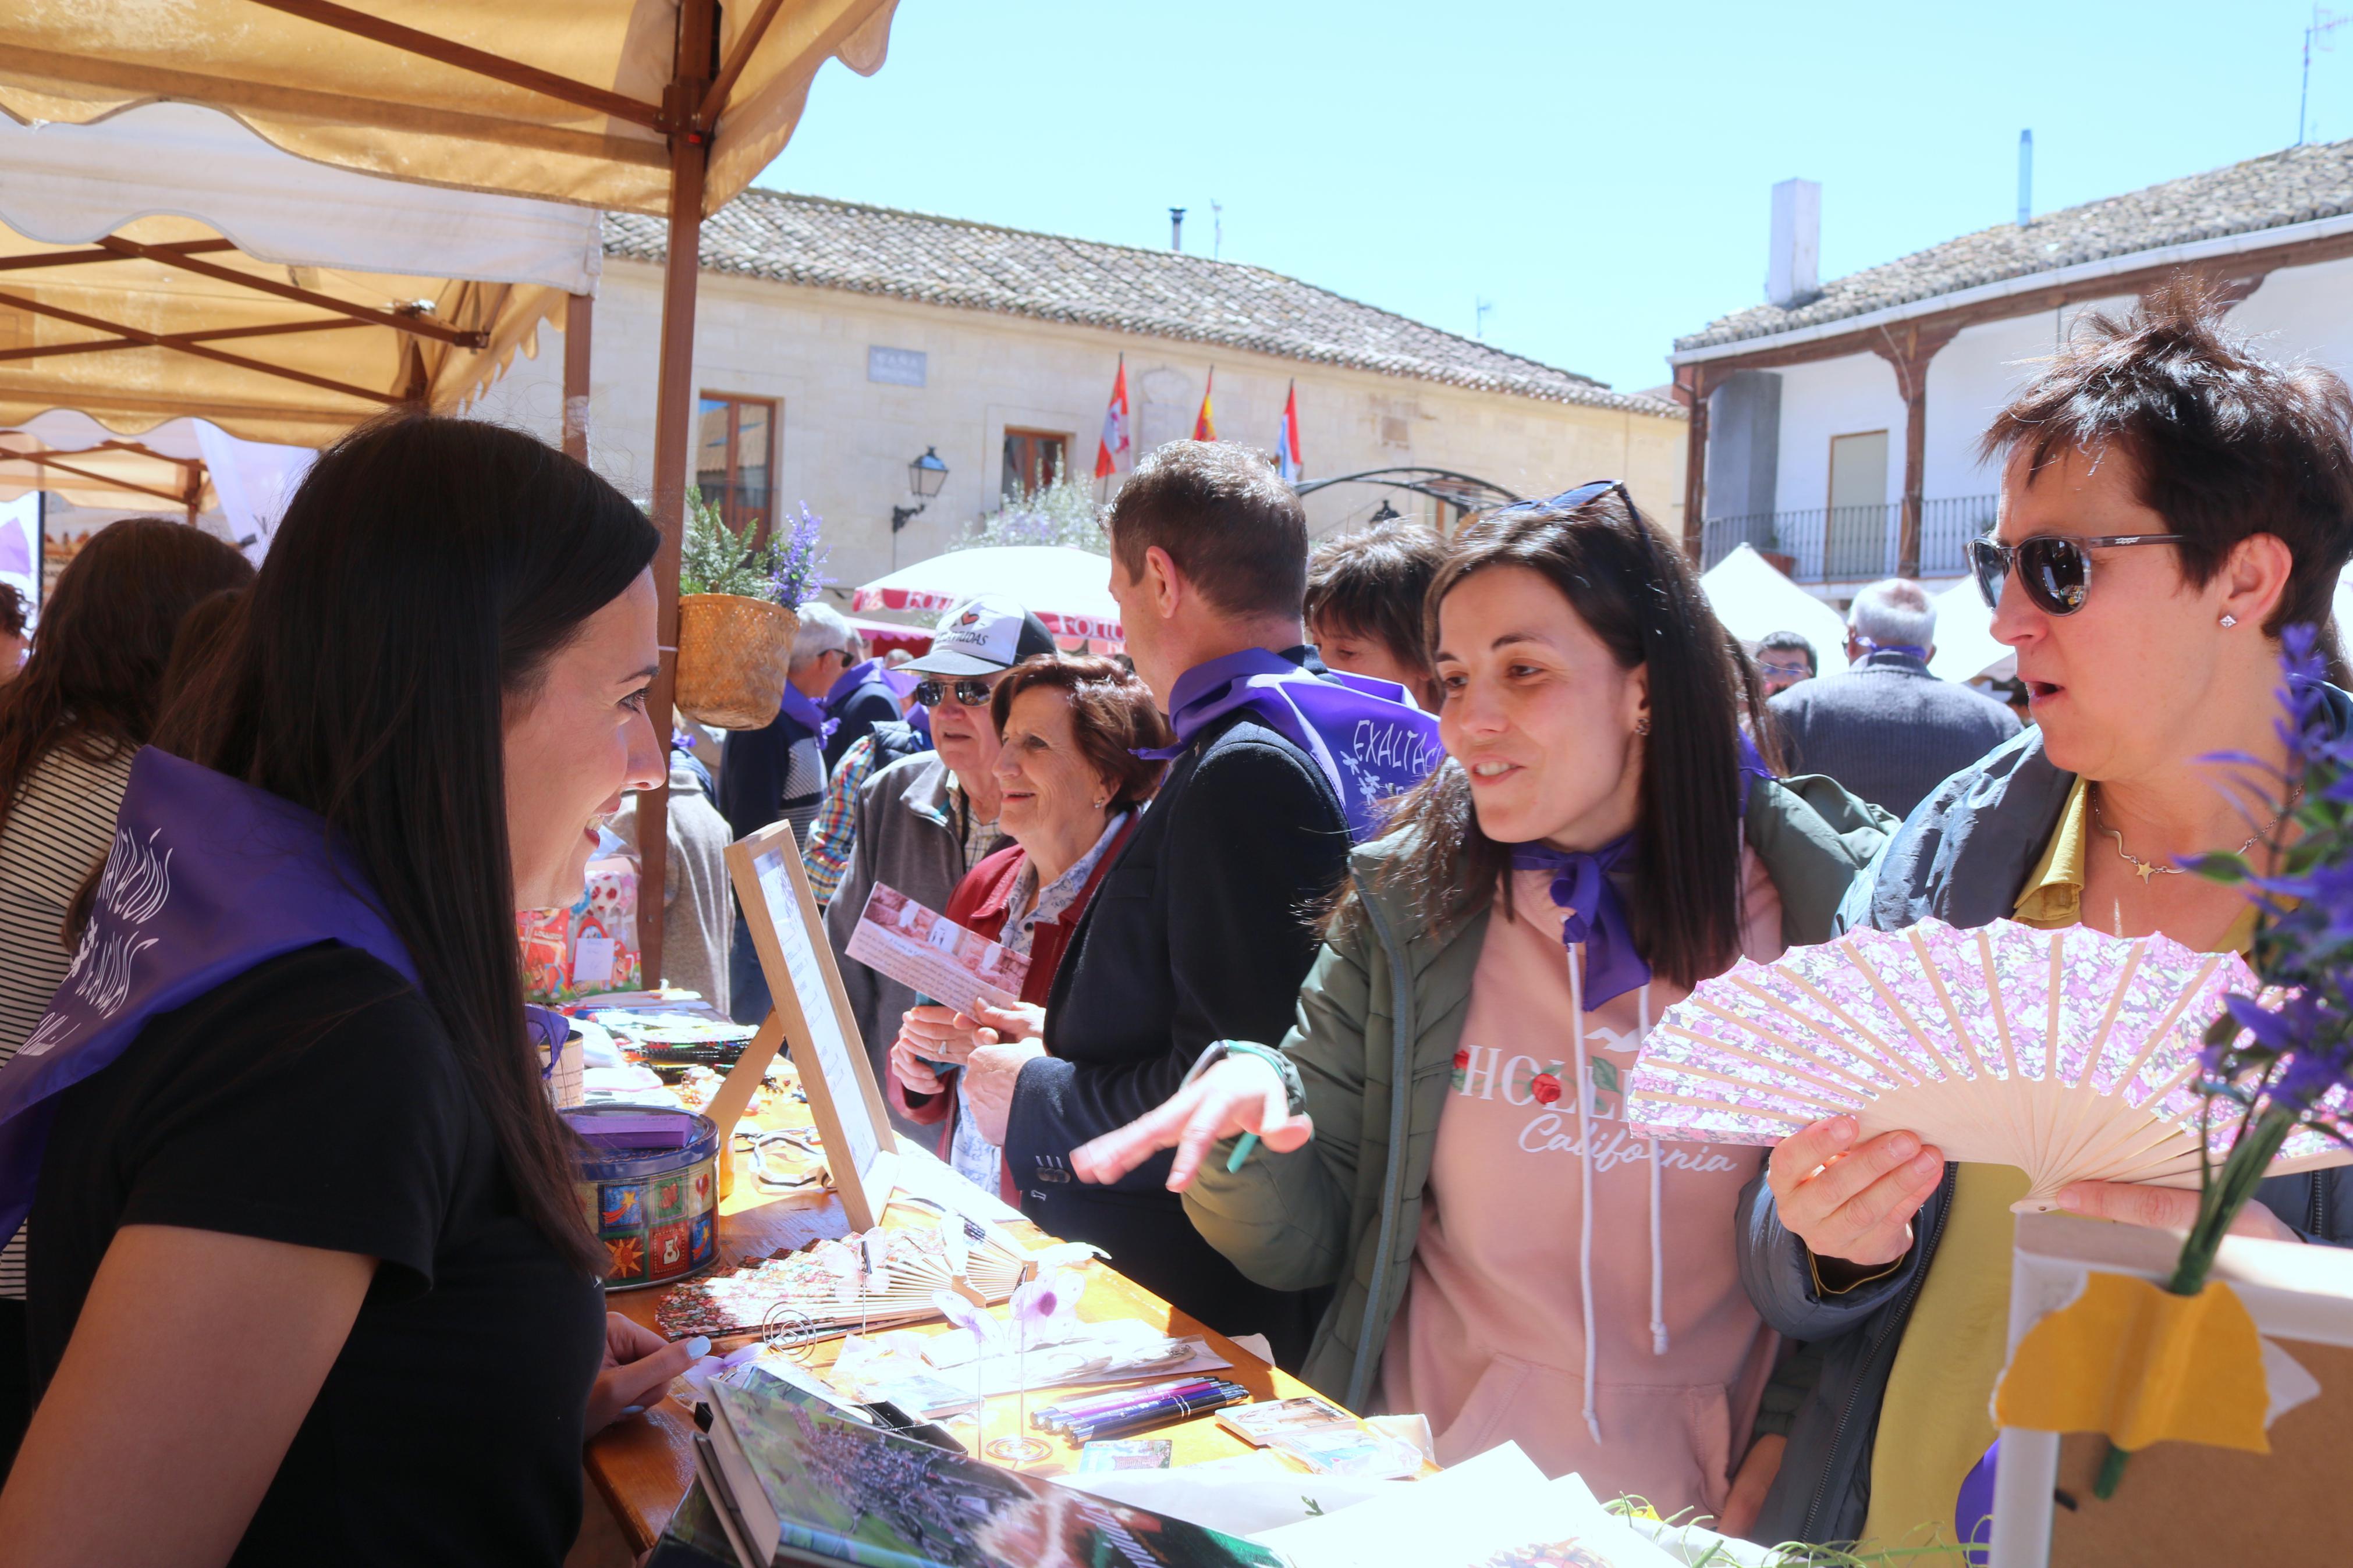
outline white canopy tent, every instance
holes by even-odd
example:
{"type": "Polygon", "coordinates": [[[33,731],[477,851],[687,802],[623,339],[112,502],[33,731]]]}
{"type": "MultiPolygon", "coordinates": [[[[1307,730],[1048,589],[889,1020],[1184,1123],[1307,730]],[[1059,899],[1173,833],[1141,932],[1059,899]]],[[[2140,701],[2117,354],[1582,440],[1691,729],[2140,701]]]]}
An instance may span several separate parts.
{"type": "MultiPolygon", "coordinates": [[[[201,465],[203,510],[222,511],[233,538],[255,533],[267,540],[294,488],[317,456],[312,448],[240,440],[204,420],[175,418],[142,434],[135,442],[115,441],[104,426],[78,410],[53,410],[0,434],[0,459],[16,450],[69,455],[62,467],[93,470],[109,477],[121,472],[137,479],[137,469],[115,465],[148,453],[154,467],[201,465]]],[[[47,490],[76,505],[115,508],[128,511],[168,511],[174,506],[139,489],[110,490],[104,479],[86,480],[72,475],[38,477],[36,464],[0,465],[0,500],[10,500],[30,489],[47,490]]]]}
{"type": "Polygon", "coordinates": [[[949,552],[905,567],[856,589],[854,609],[944,610],[982,593],[1003,594],[1036,615],[1057,637],[1115,643],[1123,639],[1119,608],[1108,590],[1109,560],[1069,546],[987,546],[949,552]]]}
{"type": "Polygon", "coordinates": [[[1931,673],[1949,681],[1965,682],[1982,676],[2005,681],[2016,674],[2016,652],[1995,639],[1990,630],[1991,615],[1972,578],[1967,578],[1930,599],[1936,615],[1934,655],[1929,663],[1931,673]]]}
{"type": "Polygon", "coordinates": [[[1765,637],[1778,631],[1797,631],[1814,646],[1818,667],[1826,670],[1841,668],[1845,631],[1843,618],[1831,605],[1803,590],[1744,542],[1701,576],[1701,584],[1716,616],[1733,635],[1751,648],[1765,637]]]}
{"type": "Polygon", "coordinates": [[[20,125],[0,117],[0,226],[22,237],[0,254],[0,419],[18,426],[54,408],[79,408],[118,434],[140,434],[179,415],[201,415],[241,437],[318,446],[394,403],[455,409],[496,378],[517,350],[534,351],[537,326],[592,294],[601,264],[600,216],[591,208],[425,186],[316,163],[272,146],[224,113],[185,103],[151,103],[92,124],[20,125]]]}

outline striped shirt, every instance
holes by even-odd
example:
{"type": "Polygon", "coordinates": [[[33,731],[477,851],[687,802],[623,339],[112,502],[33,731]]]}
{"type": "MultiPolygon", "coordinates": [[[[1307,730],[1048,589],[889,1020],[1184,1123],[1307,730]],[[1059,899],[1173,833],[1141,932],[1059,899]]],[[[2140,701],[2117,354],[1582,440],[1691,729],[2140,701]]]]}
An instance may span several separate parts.
{"type": "MultiPolygon", "coordinates": [[[[136,750],[128,746],[108,763],[90,763],[68,745],[52,750],[32,767],[0,833],[0,1064],[11,1058],[47,1011],[73,956],[61,933],[68,910],[83,881],[107,853],[136,750]]],[[[25,1298],[25,1241],[21,1228],[0,1254],[0,1297],[25,1298]]]]}

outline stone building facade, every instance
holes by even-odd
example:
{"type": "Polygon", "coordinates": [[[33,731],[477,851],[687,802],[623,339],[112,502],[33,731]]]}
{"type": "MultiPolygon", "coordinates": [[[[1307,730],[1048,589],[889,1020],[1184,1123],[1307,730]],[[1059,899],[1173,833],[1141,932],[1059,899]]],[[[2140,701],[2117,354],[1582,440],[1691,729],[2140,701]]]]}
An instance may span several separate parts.
{"type": "MultiPolygon", "coordinates": [[[[699,470],[729,474],[788,514],[801,502],[824,518],[832,575],[851,585],[952,547],[1014,479],[1026,483],[1061,463],[1089,477],[1115,372],[1124,357],[1134,455],[1189,434],[1211,373],[1217,435],[1271,450],[1287,392],[1296,384],[1305,479],[1409,465],[1463,472],[1524,496],[1542,496],[1594,478],[1621,478],[1666,528],[1682,531],[1683,410],[1408,320],[1257,268],[754,189],[706,223],[694,374],[705,403],[699,470]],[[892,510],[914,506],[908,465],[929,451],[948,466],[942,490],[893,537],[892,510]]],[[[649,494],[659,312],[660,226],[649,219],[607,216],[605,268],[593,313],[589,460],[630,495],[649,494]]],[[[535,359],[519,359],[474,412],[557,439],[563,413],[561,336],[544,331],[535,359]]],[[[1310,524],[1321,534],[1363,521],[1383,503],[1437,519],[1443,504],[1409,493],[1345,484],[1309,496],[1310,524]]]]}

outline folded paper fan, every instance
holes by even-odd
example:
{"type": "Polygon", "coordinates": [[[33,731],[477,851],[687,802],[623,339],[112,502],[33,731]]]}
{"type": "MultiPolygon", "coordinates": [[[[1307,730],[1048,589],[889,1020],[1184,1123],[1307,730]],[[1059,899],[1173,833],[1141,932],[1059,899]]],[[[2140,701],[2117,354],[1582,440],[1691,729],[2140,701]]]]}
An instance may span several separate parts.
{"type": "MultiPolygon", "coordinates": [[[[1661,1138],[1769,1145],[1824,1116],[1853,1113],[1864,1137],[1908,1128],[1953,1161],[2015,1165],[2031,1178],[2020,1212],[2051,1210],[2059,1189],[2079,1179],[2195,1186],[2199,1180],[2201,1099],[2197,1090],[2203,1033],[2232,991],[2253,994],[2256,982],[2237,956],[2197,953],[2166,938],[2117,939],[2081,926],[2048,931],[2005,921],[1967,931],[1932,920],[1901,931],[1858,931],[1828,944],[1792,950],[1769,966],[1743,962],[1666,1012],[1643,1045],[1627,1086],[1626,1114],[1634,1130],[1661,1138]]],[[[2291,1135],[2271,1174],[2353,1162],[2353,1151],[2312,1129],[2291,1135]]],[[[2227,1151],[2238,1118],[2234,1108],[2218,1105],[2207,1135],[2217,1160],[2227,1151]]]]}

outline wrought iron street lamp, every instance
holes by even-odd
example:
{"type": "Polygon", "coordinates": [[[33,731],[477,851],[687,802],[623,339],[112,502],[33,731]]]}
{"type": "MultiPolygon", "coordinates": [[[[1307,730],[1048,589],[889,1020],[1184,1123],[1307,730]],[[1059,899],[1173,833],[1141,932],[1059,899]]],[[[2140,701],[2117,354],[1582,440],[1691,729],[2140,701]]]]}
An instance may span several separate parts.
{"type": "Polygon", "coordinates": [[[892,564],[895,571],[897,562],[898,536],[911,520],[924,510],[929,500],[938,496],[949,473],[948,466],[937,456],[935,447],[929,447],[923,455],[908,464],[910,492],[919,499],[913,507],[894,506],[892,513],[892,564]]]}

